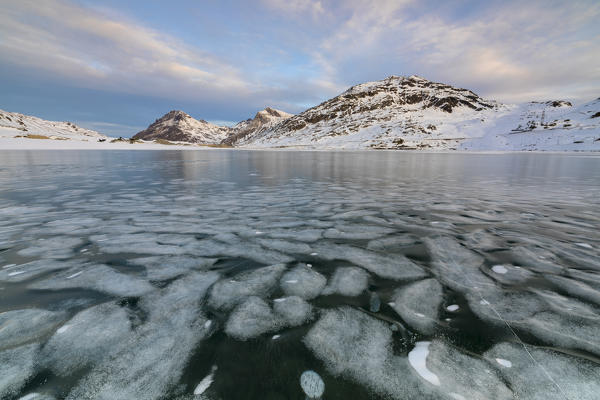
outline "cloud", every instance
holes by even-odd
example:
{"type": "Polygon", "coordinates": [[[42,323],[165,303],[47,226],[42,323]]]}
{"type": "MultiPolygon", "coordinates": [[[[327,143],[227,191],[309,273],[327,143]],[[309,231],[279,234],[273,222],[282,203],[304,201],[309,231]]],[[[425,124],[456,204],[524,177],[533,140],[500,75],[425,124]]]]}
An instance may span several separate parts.
{"type": "Polygon", "coordinates": [[[581,98],[596,97],[600,87],[600,31],[597,22],[600,17],[600,3],[590,1],[560,2],[542,1],[475,4],[466,1],[453,8],[447,5],[441,6],[437,2],[383,1],[372,4],[361,2],[327,3],[324,13],[328,15],[347,15],[340,22],[330,23],[331,29],[320,41],[307,46],[315,64],[320,65],[323,81],[337,87],[367,80],[381,79],[390,74],[417,74],[433,79],[481,91],[483,95],[509,102],[558,97],[581,98]]]}
{"type": "Polygon", "coordinates": [[[217,96],[228,96],[233,91],[243,95],[251,90],[250,85],[231,64],[199,49],[186,45],[178,39],[128,20],[111,18],[94,10],[84,8],[59,0],[38,1],[23,0],[3,5],[3,12],[0,16],[0,51],[3,61],[18,66],[34,67],[67,79],[74,84],[95,88],[101,88],[130,93],[144,93],[155,96],[180,97],[192,97],[200,90],[213,92],[217,96]]]}
{"type": "Polygon", "coordinates": [[[290,17],[303,16],[308,14],[315,18],[325,13],[323,5],[321,1],[307,0],[263,0],[263,3],[268,7],[290,17]]]}

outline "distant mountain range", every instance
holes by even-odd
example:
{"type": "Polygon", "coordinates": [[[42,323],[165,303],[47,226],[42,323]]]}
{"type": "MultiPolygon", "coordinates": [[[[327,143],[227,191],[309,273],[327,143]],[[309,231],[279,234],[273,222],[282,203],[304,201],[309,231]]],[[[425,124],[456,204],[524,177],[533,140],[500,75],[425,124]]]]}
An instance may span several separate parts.
{"type": "Polygon", "coordinates": [[[157,121],[168,120],[161,125],[151,125],[148,129],[137,134],[134,138],[149,140],[159,138],[197,143],[220,144],[249,148],[382,149],[447,149],[470,150],[600,150],[600,99],[575,107],[568,101],[558,100],[511,105],[481,98],[472,91],[430,81],[418,76],[401,77],[393,75],[383,80],[355,85],[339,95],[297,115],[293,115],[269,108],[259,112],[254,119],[244,121],[231,128],[220,127],[196,120],[181,112],[170,112],[157,121]],[[204,130],[200,132],[186,127],[199,122],[204,130]],[[178,113],[185,115],[184,122],[176,122],[178,113]],[[172,126],[176,126],[177,135],[171,136],[172,126]]]}
{"type": "Polygon", "coordinates": [[[292,116],[292,114],[270,108],[258,112],[254,118],[243,121],[232,127],[219,126],[203,120],[197,120],[182,111],[173,110],[159,118],[146,129],[133,136],[133,140],[156,140],[160,139],[175,142],[180,142],[215,145],[221,144],[232,145],[250,135],[254,135],[272,127],[279,122],[292,116]]]}
{"type": "MultiPolygon", "coordinates": [[[[557,100],[510,105],[482,98],[472,91],[430,81],[418,76],[391,76],[383,80],[356,85],[335,97],[296,115],[268,107],[256,114],[254,118],[243,121],[232,127],[220,126],[194,118],[182,111],[172,110],[131,138],[137,141],[251,148],[359,149],[504,150],[577,150],[600,151],[600,98],[587,103],[574,106],[569,101],[557,100]]],[[[51,122],[19,114],[0,111],[0,136],[5,132],[17,132],[83,140],[107,138],[97,132],[83,129],[68,122],[51,122]]]]}

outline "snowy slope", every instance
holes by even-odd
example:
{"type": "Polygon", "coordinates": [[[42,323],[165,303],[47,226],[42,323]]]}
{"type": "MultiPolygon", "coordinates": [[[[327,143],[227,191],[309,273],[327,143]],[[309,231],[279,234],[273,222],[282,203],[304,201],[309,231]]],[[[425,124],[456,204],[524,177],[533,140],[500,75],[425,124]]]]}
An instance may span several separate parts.
{"type": "Polygon", "coordinates": [[[182,111],[173,110],[158,119],[146,129],[133,136],[133,139],[147,140],[150,141],[160,139],[176,142],[180,142],[210,144],[218,144],[222,141],[227,138],[230,132],[230,128],[216,125],[202,120],[197,120],[182,111]]]}
{"type": "Polygon", "coordinates": [[[353,87],[338,96],[262,131],[257,131],[238,140],[236,145],[244,147],[257,148],[297,147],[302,148],[328,148],[433,149],[496,150],[559,150],[600,149],[600,141],[595,141],[600,135],[600,118],[590,118],[600,110],[598,100],[573,108],[569,102],[553,101],[545,103],[528,103],[524,105],[507,105],[483,99],[471,91],[429,81],[418,76],[402,77],[392,76],[380,81],[364,83],[353,87]]]}
{"type": "Polygon", "coordinates": [[[600,150],[600,98],[574,107],[571,103],[563,101],[532,102],[521,105],[515,107],[513,112],[496,119],[495,125],[488,130],[484,136],[463,142],[459,148],[465,150],[552,150],[556,151],[569,150],[600,150]]]}
{"type": "Polygon", "coordinates": [[[63,140],[89,141],[96,142],[103,139],[108,139],[107,137],[95,131],[82,128],[70,122],[64,122],[48,121],[32,116],[0,110],[0,137],[5,138],[26,137],[33,138],[63,140]]]}
{"type": "Polygon", "coordinates": [[[224,144],[232,145],[249,135],[259,134],[266,130],[271,128],[280,122],[294,116],[292,114],[279,110],[268,107],[258,112],[253,119],[250,119],[240,122],[233,127],[229,137],[224,140],[224,144]]]}

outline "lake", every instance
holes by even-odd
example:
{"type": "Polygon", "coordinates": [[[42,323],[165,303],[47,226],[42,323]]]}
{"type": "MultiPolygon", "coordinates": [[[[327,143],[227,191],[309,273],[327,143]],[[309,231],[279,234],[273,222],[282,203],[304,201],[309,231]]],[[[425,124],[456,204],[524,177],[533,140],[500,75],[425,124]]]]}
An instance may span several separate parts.
{"type": "Polygon", "coordinates": [[[325,384],[323,399],[595,399],[600,387],[600,155],[523,153],[491,154],[387,152],[330,152],[209,150],[203,151],[0,151],[0,369],[0,399],[305,399],[299,376],[308,369],[316,372],[325,384]]]}

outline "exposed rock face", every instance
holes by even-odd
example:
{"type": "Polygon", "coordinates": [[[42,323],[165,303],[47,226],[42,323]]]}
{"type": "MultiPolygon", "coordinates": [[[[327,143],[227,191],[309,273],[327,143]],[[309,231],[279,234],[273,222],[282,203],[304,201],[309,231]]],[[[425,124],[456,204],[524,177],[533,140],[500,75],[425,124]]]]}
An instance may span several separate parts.
{"type": "Polygon", "coordinates": [[[272,127],[276,124],[293,116],[293,114],[290,114],[283,111],[268,107],[263,110],[258,112],[253,119],[248,119],[237,124],[232,128],[232,132],[230,134],[223,142],[225,144],[232,145],[249,135],[263,132],[263,131],[272,127]]]}
{"type": "Polygon", "coordinates": [[[229,134],[231,129],[209,123],[203,120],[197,120],[184,112],[173,110],[158,119],[146,129],[136,134],[132,139],[148,140],[148,141],[160,139],[171,141],[207,144],[218,144],[226,138],[229,134]]]}

